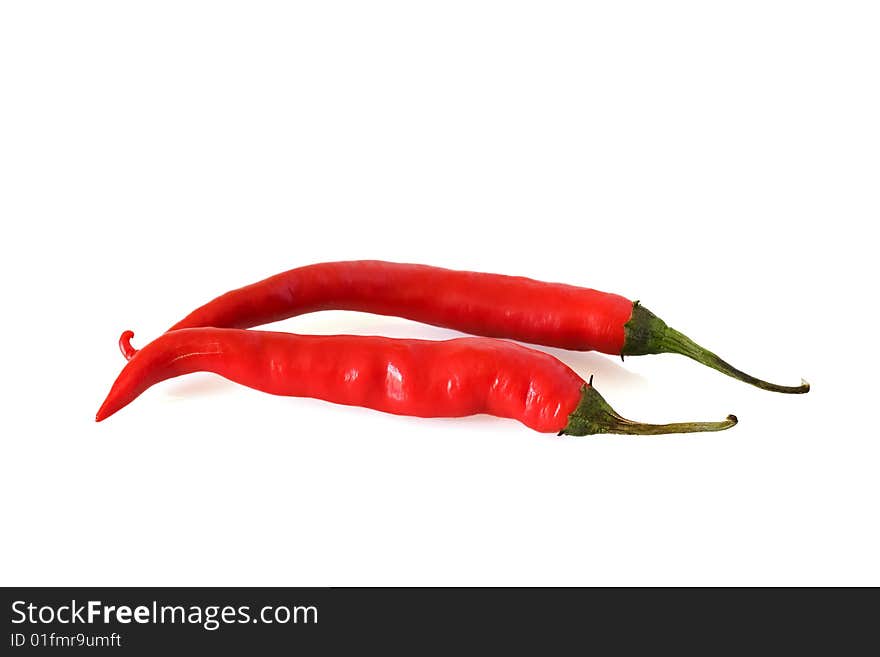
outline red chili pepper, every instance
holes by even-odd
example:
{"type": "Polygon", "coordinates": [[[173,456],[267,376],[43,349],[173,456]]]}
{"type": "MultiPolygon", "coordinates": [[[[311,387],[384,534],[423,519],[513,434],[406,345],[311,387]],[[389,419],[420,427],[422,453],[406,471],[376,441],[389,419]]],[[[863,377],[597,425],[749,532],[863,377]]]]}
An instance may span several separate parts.
{"type": "Polygon", "coordinates": [[[317,398],[341,404],[367,407],[394,414],[424,417],[457,417],[483,413],[518,420],[536,431],[575,435],[614,433],[643,435],[724,430],[737,424],[734,415],[721,422],[683,423],[657,425],[634,423],[619,416],[590,385],[554,356],[512,343],[488,338],[462,338],[445,341],[406,340],[358,336],[311,336],[235,329],[195,328],[168,332],[136,353],[120,374],[96,416],[97,422],[107,418],[159,381],[197,371],[214,372],[230,380],[271,394],[317,398]]]}
{"type": "MultiPolygon", "coordinates": [[[[523,342],[575,350],[593,350],[622,356],[667,353],[682,354],[737,379],[767,390],[788,393],[806,393],[810,385],[786,386],[769,383],[742,372],[671,327],[642,306],[619,295],[562,284],[540,282],[527,278],[449,270],[421,265],[368,261],[355,261],[317,264],[294,269],[227,293],[202,306],[172,327],[177,329],[203,326],[249,328],[318,310],[341,309],[397,316],[478,335],[515,339],[523,342]]],[[[119,345],[127,359],[136,351],[122,338],[119,345]]]]}

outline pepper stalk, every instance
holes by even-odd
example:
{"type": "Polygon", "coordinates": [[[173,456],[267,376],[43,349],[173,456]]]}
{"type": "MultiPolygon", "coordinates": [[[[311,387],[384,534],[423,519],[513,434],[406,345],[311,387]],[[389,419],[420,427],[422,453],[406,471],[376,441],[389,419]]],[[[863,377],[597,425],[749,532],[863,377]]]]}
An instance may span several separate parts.
{"type": "Polygon", "coordinates": [[[575,410],[569,415],[567,424],[557,435],[566,435],[581,436],[599,434],[654,435],[681,433],[710,432],[726,430],[736,425],[738,421],[735,415],[728,415],[725,420],[714,422],[688,422],[661,424],[651,424],[635,422],[620,416],[592,386],[592,375],[590,381],[581,388],[581,397],[575,410]]]}
{"type": "Polygon", "coordinates": [[[670,327],[661,319],[636,301],[633,305],[633,310],[630,320],[624,325],[625,341],[620,356],[671,353],[683,355],[738,380],[765,390],[790,394],[802,394],[810,391],[810,385],[803,378],[800,386],[787,386],[771,383],[752,376],[734,367],[709,350],[699,345],[685,335],[670,327]]]}

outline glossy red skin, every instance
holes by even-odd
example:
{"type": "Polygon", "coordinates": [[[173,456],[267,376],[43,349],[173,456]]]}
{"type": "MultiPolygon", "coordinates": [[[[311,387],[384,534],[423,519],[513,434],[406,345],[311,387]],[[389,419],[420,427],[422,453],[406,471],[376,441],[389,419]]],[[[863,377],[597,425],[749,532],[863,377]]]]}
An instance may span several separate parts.
{"type": "Polygon", "coordinates": [[[624,344],[624,326],[632,315],[633,303],[622,296],[563,284],[541,282],[528,278],[442,269],[423,265],[368,261],[352,261],[316,264],[291,270],[225,294],[199,308],[171,328],[176,329],[202,326],[248,328],[319,310],[350,310],[396,316],[477,335],[514,339],[524,342],[574,350],[594,350],[609,354],[620,354],[624,344]]]}
{"type": "Polygon", "coordinates": [[[311,397],[342,404],[366,407],[394,414],[424,417],[458,417],[484,413],[518,420],[538,432],[559,432],[567,423],[569,414],[577,407],[584,380],[554,356],[508,342],[485,338],[463,338],[445,341],[405,340],[368,336],[316,336],[234,329],[196,328],[168,332],[136,353],[121,372],[96,417],[99,422],[125,406],[151,386],[166,379],[198,371],[213,372],[238,383],[275,395],[311,397]]]}

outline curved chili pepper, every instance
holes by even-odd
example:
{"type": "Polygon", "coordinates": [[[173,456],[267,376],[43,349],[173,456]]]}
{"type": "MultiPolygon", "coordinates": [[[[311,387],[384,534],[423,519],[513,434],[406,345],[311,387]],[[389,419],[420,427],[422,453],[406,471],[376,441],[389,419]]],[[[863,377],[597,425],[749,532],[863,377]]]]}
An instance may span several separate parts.
{"type": "MultiPolygon", "coordinates": [[[[593,350],[619,356],[670,353],[682,354],[734,378],[766,390],[787,393],[806,393],[810,387],[804,380],[800,386],[784,386],[763,381],[741,371],[671,327],[641,305],[618,295],[557,283],[547,283],[521,277],[450,270],[423,265],[368,261],[321,263],[294,269],[227,293],[195,310],[168,330],[206,326],[236,328],[248,328],[319,310],[350,310],[397,316],[477,335],[506,338],[528,343],[581,351],[593,350]]],[[[122,338],[119,345],[127,359],[136,351],[122,338]]]]}
{"type": "Polygon", "coordinates": [[[646,435],[724,430],[738,422],[732,414],[725,421],[652,425],[632,422],[619,416],[590,385],[554,356],[509,342],[484,338],[462,338],[445,341],[408,340],[359,336],[312,336],[236,329],[194,328],[168,332],[136,353],[121,372],[96,416],[96,421],[105,420],[159,381],[197,371],[214,372],[237,383],[272,394],[316,398],[340,404],[360,406],[400,415],[427,417],[455,417],[483,414],[515,419],[536,431],[575,435],[606,433],[646,435]]]}

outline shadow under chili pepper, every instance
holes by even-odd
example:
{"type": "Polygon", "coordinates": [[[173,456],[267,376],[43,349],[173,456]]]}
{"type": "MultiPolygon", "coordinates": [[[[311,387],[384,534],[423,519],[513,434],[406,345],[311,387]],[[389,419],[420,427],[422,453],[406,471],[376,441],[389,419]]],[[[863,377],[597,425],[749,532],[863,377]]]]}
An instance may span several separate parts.
{"type": "Polygon", "coordinates": [[[589,380],[591,376],[595,377],[598,387],[618,386],[632,389],[649,388],[647,379],[623,366],[612,357],[607,356],[594,352],[580,352],[544,347],[535,347],[531,345],[526,345],[539,350],[549,353],[568,365],[584,379],[589,380]]]}
{"type": "Polygon", "coordinates": [[[192,375],[174,380],[168,382],[165,392],[169,397],[180,398],[208,397],[226,393],[241,387],[218,375],[207,373],[197,373],[197,375],[192,375]]]}
{"type": "Polygon", "coordinates": [[[342,310],[317,311],[272,323],[260,326],[260,330],[289,332],[314,335],[362,335],[369,336],[380,335],[397,338],[408,339],[442,340],[468,336],[468,334],[453,330],[419,323],[409,319],[342,310]]]}

